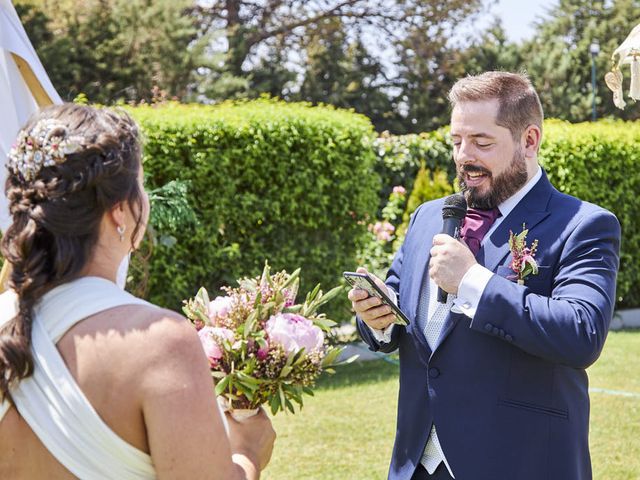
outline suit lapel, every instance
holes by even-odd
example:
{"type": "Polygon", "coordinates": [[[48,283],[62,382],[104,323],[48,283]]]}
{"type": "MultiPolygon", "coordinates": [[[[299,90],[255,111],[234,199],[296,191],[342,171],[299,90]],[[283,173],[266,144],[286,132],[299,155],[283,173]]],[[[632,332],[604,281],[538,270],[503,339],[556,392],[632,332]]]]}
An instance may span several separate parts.
{"type": "Polygon", "coordinates": [[[409,310],[410,318],[417,320],[417,313],[423,279],[428,278],[428,265],[430,258],[430,253],[433,243],[433,237],[441,231],[443,226],[442,222],[426,222],[424,230],[420,231],[419,235],[416,239],[416,253],[413,273],[414,279],[411,283],[412,289],[408,297],[417,300],[409,304],[409,310]]]}
{"type": "Polygon", "coordinates": [[[460,315],[449,312],[445,319],[445,323],[431,355],[435,352],[454,328],[457,324],[459,316],[460,315]]]}
{"type": "Polygon", "coordinates": [[[410,326],[409,329],[424,348],[431,354],[431,350],[429,346],[423,331],[418,326],[418,313],[429,316],[428,303],[424,312],[418,312],[418,305],[420,301],[420,296],[422,292],[422,281],[429,281],[428,272],[428,266],[430,258],[430,252],[433,242],[433,237],[437,234],[442,231],[443,222],[431,222],[427,220],[424,230],[420,231],[417,241],[417,254],[415,258],[415,270],[414,268],[415,281],[411,282],[413,291],[410,293],[409,298],[415,298],[416,302],[411,302],[409,308],[410,317],[414,320],[410,326]]]}
{"type": "MultiPolygon", "coordinates": [[[[509,232],[519,233],[522,229],[522,224],[526,223],[526,228],[531,229],[545,219],[551,213],[546,209],[553,189],[543,169],[542,176],[538,182],[503,220],[496,229],[484,243],[476,257],[479,264],[494,272],[510,252],[508,244],[509,232]]],[[[440,337],[433,350],[432,355],[444,341],[457,324],[460,315],[450,312],[445,321],[440,337]]],[[[424,343],[428,346],[424,334],[420,332],[424,343]]]]}
{"type": "Polygon", "coordinates": [[[524,224],[526,228],[530,230],[549,216],[550,212],[546,209],[552,192],[552,187],[543,170],[542,177],[538,182],[504,219],[484,243],[476,258],[481,265],[494,272],[510,252],[508,242],[511,231],[517,234],[521,232],[524,224]]]}

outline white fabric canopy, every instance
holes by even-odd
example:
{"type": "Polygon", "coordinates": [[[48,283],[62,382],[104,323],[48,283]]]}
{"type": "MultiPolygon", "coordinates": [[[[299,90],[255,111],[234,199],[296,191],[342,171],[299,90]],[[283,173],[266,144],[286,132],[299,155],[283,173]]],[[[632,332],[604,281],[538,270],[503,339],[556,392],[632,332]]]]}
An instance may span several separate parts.
{"type": "Polygon", "coordinates": [[[0,192],[0,230],[5,231],[9,224],[9,218],[7,204],[4,194],[4,184],[6,176],[6,158],[21,126],[25,123],[29,116],[41,106],[52,103],[61,103],[62,101],[50,81],[28,37],[10,0],[0,0],[0,192]]]}

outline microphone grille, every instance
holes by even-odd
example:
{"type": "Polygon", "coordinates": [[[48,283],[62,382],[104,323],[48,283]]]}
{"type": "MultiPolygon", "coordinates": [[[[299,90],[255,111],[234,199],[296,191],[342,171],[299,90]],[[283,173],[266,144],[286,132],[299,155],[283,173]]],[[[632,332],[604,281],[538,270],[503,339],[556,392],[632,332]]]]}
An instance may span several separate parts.
{"type": "Polygon", "coordinates": [[[467,209],[467,203],[465,198],[462,193],[456,193],[445,198],[444,203],[442,210],[442,214],[443,218],[455,218],[462,219],[465,217],[467,209]]]}

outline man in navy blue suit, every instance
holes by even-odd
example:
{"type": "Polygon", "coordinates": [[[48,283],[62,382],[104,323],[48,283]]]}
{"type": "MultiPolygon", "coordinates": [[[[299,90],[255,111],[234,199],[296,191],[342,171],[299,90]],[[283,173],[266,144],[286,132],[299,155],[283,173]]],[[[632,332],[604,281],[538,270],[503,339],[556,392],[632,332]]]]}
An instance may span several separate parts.
{"type": "Polygon", "coordinates": [[[397,325],[389,307],[359,289],[350,290],[349,297],[358,316],[358,328],[362,337],[374,351],[390,352],[400,350],[400,380],[396,437],[389,473],[391,480],[429,479],[484,480],[586,480],[592,478],[588,439],[589,417],[588,379],[585,369],[597,359],[604,345],[615,302],[615,285],[619,259],[620,226],[615,216],[606,210],[559,192],[550,184],[537,159],[542,136],[543,113],[537,93],[524,75],[501,72],[489,72],[457,81],[450,93],[453,159],[469,206],[460,241],[441,233],[443,199],[425,203],[414,212],[404,243],[396,256],[383,285],[412,322],[408,327],[397,325]],[[527,244],[537,239],[537,274],[528,275],[522,284],[516,281],[508,242],[510,231],[521,233],[524,224],[528,230],[527,244]],[[446,304],[436,301],[438,287],[449,293],[446,304]]]}

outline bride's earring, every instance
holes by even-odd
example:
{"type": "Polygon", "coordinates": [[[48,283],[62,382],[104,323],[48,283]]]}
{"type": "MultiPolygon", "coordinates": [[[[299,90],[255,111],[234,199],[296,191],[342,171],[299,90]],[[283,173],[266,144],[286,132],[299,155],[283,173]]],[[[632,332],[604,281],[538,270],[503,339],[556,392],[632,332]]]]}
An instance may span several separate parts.
{"type": "Polygon", "coordinates": [[[117,231],[119,235],[120,239],[120,243],[124,241],[124,235],[127,227],[118,225],[117,227],[117,231]]]}

